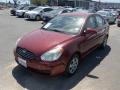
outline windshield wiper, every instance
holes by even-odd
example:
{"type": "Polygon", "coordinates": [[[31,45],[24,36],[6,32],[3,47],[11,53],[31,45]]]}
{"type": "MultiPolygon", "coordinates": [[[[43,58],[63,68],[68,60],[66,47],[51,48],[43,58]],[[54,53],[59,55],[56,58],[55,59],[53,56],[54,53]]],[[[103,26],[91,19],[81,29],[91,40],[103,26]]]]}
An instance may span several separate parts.
{"type": "Polygon", "coordinates": [[[61,33],[68,33],[66,32],[61,30],[49,28],[43,28],[45,27],[41,28],[44,29],[48,31],[60,32],[61,33]]]}
{"type": "Polygon", "coordinates": [[[48,29],[51,31],[60,32],[64,32],[62,31],[55,29],[48,29]]]}

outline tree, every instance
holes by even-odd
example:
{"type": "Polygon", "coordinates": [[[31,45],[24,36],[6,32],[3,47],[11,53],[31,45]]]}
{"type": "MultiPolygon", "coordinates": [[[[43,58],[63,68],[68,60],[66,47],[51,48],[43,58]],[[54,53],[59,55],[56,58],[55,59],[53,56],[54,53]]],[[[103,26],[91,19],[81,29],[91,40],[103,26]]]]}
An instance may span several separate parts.
{"type": "Polygon", "coordinates": [[[48,0],[31,0],[31,4],[39,5],[43,5],[47,4],[48,0]]]}

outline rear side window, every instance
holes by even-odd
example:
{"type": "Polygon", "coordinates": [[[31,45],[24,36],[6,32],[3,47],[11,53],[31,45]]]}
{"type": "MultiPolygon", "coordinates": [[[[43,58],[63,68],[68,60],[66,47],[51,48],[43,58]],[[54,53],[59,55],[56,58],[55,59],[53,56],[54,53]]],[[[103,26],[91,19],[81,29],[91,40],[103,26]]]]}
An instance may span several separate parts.
{"type": "Polygon", "coordinates": [[[102,17],[98,16],[96,16],[96,18],[97,26],[100,27],[104,25],[105,23],[104,24],[104,19],[102,17]]]}

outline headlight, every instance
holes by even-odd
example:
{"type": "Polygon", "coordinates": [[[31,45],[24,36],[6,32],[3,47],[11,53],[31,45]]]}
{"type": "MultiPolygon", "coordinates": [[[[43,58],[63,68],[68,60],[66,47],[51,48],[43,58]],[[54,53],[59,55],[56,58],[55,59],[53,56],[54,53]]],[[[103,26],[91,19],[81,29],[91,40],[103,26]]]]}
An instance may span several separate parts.
{"type": "Polygon", "coordinates": [[[59,59],[63,52],[63,48],[60,46],[58,46],[54,48],[53,49],[48,51],[41,56],[41,60],[46,61],[55,61],[59,59]]]}
{"type": "Polygon", "coordinates": [[[18,43],[21,39],[22,38],[18,38],[16,42],[16,46],[18,43]]]}

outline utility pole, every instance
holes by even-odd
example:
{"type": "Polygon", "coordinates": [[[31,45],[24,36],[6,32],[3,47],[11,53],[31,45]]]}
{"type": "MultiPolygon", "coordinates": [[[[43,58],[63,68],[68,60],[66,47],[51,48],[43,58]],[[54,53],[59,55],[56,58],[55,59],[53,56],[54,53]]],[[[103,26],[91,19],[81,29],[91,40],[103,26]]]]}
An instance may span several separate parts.
{"type": "Polygon", "coordinates": [[[58,0],[57,1],[57,7],[58,5],[58,0]]]}
{"type": "Polygon", "coordinates": [[[99,0],[99,10],[101,7],[101,0],[99,0]]]}
{"type": "Polygon", "coordinates": [[[74,3],[74,7],[76,7],[77,1],[78,0],[75,0],[74,3]]]}
{"type": "Polygon", "coordinates": [[[7,6],[7,0],[6,1],[6,8],[7,6]]]}

